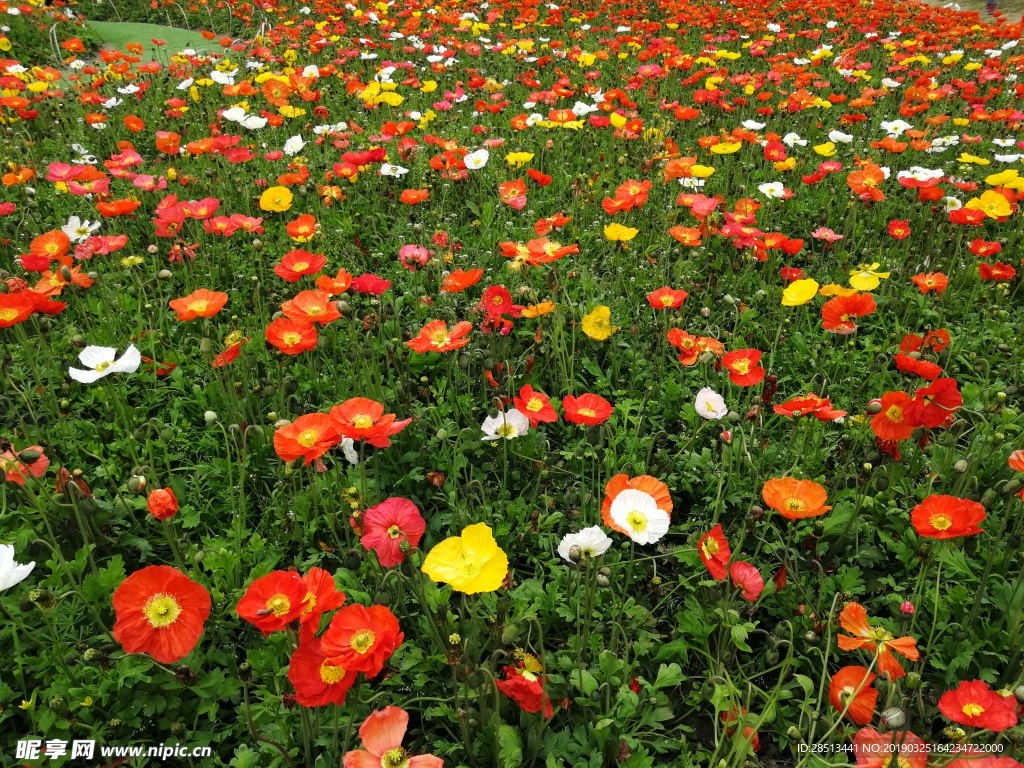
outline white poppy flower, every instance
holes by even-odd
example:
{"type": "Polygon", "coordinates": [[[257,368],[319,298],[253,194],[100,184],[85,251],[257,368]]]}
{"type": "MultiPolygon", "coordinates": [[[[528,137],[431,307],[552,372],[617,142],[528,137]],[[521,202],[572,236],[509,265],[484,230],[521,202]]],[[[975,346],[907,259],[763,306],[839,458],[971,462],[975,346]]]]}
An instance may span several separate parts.
{"type": "Polygon", "coordinates": [[[852,142],[854,137],[851,135],[843,133],[837,130],[832,130],[828,135],[829,140],[835,143],[844,143],[848,144],[852,142]]]}
{"type": "Polygon", "coordinates": [[[398,178],[408,173],[409,169],[396,165],[388,163],[383,163],[379,169],[379,174],[383,176],[398,178]]]}
{"type": "Polygon", "coordinates": [[[898,120],[886,121],[882,121],[880,125],[883,131],[884,131],[891,136],[898,137],[913,126],[904,120],[896,119],[898,120]]]}
{"type": "Polygon", "coordinates": [[[92,222],[87,220],[83,221],[76,214],[68,218],[68,222],[60,229],[74,243],[79,243],[85,241],[91,234],[99,229],[101,225],[100,221],[92,222]]]}
{"type": "Polygon", "coordinates": [[[649,494],[630,488],[618,494],[610,507],[610,515],[615,524],[625,530],[632,540],[639,544],[648,544],[656,542],[668,532],[670,519],[668,514],[657,506],[656,502],[649,494]]]}
{"type": "Polygon", "coordinates": [[[612,539],[604,533],[600,527],[593,526],[581,530],[576,533],[570,533],[565,535],[558,546],[557,550],[560,556],[567,561],[573,562],[568,553],[572,547],[579,547],[584,557],[596,557],[605,553],[613,543],[612,539]]]}
{"type": "Polygon", "coordinates": [[[6,544],[0,544],[0,591],[6,590],[25,580],[35,567],[34,561],[27,564],[20,564],[14,561],[14,547],[6,544]]]}
{"type": "Polygon", "coordinates": [[[728,413],[728,409],[722,396],[709,387],[705,387],[700,390],[695,399],[695,405],[697,414],[703,418],[709,420],[719,420],[725,417],[728,413]]]}
{"type": "Polygon", "coordinates": [[[248,115],[238,121],[241,126],[250,130],[257,130],[263,128],[268,122],[267,118],[254,115],[248,115]]]}
{"type": "Polygon", "coordinates": [[[496,417],[488,417],[483,421],[481,428],[484,433],[483,441],[491,441],[502,439],[510,440],[526,434],[529,429],[529,419],[519,411],[514,408],[505,413],[501,413],[496,417]]]}
{"type": "Polygon", "coordinates": [[[766,123],[762,123],[752,120],[746,120],[742,122],[742,126],[746,129],[754,131],[758,131],[766,127],[766,123]]]}
{"type": "Polygon", "coordinates": [[[283,148],[284,153],[289,156],[294,156],[301,152],[306,143],[300,135],[294,135],[287,140],[284,145],[283,148]]]}
{"type": "Polygon", "coordinates": [[[487,165],[489,158],[489,152],[485,149],[480,149],[466,155],[462,160],[467,169],[474,170],[478,170],[483,168],[487,165]]]}
{"type": "Polygon", "coordinates": [[[359,456],[354,446],[354,440],[351,438],[342,438],[341,447],[347,461],[353,465],[358,464],[359,456]]]}
{"type": "Polygon", "coordinates": [[[785,193],[785,186],[780,182],[769,182],[760,184],[758,186],[759,191],[768,198],[780,199],[784,197],[785,193]]]}
{"type": "Polygon", "coordinates": [[[116,349],[110,347],[88,346],[79,354],[79,361],[90,370],[70,368],[69,373],[72,379],[81,383],[91,383],[103,377],[113,373],[132,373],[136,371],[141,363],[141,355],[139,351],[134,345],[130,345],[121,358],[116,360],[116,349]]]}
{"type": "Polygon", "coordinates": [[[946,212],[954,211],[963,207],[963,203],[958,199],[953,197],[948,196],[943,199],[946,212]]]}
{"type": "Polygon", "coordinates": [[[794,132],[788,132],[782,139],[783,143],[790,147],[798,146],[806,146],[808,142],[804,139],[794,132]]]}

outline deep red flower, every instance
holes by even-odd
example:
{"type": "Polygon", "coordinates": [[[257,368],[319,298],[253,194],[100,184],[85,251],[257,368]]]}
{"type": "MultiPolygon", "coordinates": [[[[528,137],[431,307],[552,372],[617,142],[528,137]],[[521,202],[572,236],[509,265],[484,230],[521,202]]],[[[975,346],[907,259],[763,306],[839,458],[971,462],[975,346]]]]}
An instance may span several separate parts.
{"type": "Polygon", "coordinates": [[[719,581],[725,580],[727,576],[727,565],[731,556],[729,545],[722,528],[721,524],[717,524],[714,528],[701,536],[698,542],[697,548],[699,556],[713,578],[719,581]]]}
{"type": "Polygon", "coordinates": [[[943,426],[963,404],[963,398],[958,388],[957,382],[951,378],[938,378],[930,386],[916,390],[914,395],[912,405],[909,410],[909,418],[924,427],[935,428],[943,426]]]}
{"type": "Polygon", "coordinates": [[[517,703],[523,711],[534,713],[543,711],[543,717],[548,718],[553,717],[553,708],[550,700],[544,691],[545,677],[532,672],[527,669],[513,666],[504,666],[505,678],[496,682],[500,692],[517,703]]]}
{"type": "Polygon", "coordinates": [[[374,274],[367,273],[352,279],[351,288],[358,293],[378,296],[386,292],[391,285],[391,282],[374,274]]]}

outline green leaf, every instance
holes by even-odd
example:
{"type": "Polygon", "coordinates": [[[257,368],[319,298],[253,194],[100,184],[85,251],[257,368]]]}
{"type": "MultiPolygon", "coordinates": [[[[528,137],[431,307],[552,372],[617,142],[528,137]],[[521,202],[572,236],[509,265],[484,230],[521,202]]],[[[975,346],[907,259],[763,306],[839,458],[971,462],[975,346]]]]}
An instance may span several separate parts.
{"type": "Polygon", "coordinates": [[[511,726],[507,725],[501,725],[498,730],[499,753],[499,757],[501,768],[518,768],[522,763],[523,758],[522,751],[522,744],[517,730],[511,726]]]}
{"type": "Polygon", "coordinates": [[[667,665],[663,664],[659,667],[658,674],[653,686],[657,689],[675,687],[682,683],[685,678],[679,664],[672,663],[667,665]]]}
{"type": "Polygon", "coordinates": [[[584,695],[588,696],[599,687],[599,683],[596,677],[586,670],[574,669],[570,674],[569,678],[571,683],[582,691],[584,695]]]}

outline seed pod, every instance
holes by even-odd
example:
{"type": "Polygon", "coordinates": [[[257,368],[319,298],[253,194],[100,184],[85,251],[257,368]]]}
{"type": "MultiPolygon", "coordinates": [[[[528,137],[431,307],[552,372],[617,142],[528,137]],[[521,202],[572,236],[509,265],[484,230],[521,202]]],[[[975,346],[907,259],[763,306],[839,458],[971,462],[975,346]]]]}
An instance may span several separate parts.
{"type": "Polygon", "coordinates": [[[502,633],[501,639],[503,644],[508,645],[516,643],[520,635],[519,627],[515,624],[507,624],[502,633]]]}
{"type": "Polygon", "coordinates": [[[598,574],[595,578],[595,582],[599,587],[606,588],[610,586],[610,579],[606,576],[602,574],[598,574]]]}
{"type": "Polygon", "coordinates": [[[199,346],[200,350],[203,354],[208,354],[212,351],[213,343],[211,339],[207,337],[200,338],[199,346]]]}

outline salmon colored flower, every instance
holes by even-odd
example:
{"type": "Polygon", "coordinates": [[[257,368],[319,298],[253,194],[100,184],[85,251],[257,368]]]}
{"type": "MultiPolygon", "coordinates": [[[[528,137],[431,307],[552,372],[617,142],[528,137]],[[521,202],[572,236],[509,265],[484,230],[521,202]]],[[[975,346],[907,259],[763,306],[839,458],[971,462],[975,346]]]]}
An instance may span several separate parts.
{"type": "Polygon", "coordinates": [[[245,593],[236,606],[236,611],[241,618],[252,624],[266,636],[285,627],[292,622],[300,619],[306,606],[308,591],[307,585],[299,574],[293,571],[273,571],[265,576],[255,579],[248,587],[245,593]]]}
{"type": "Polygon", "coordinates": [[[113,595],[113,605],[116,616],[113,635],[128,654],[146,653],[161,664],[171,664],[185,657],[194,649],[198,642],[211,609],[211,598],[206,589],[176,569],[165,565],[155,565],[146,567],[133,573],[118,586],[113,595]]]}
{"type": "Polygon", "coordinates": [[[730,548],[722,528],[721,524],[717,524],[714,528],[701,536],[697,544],[698,555],[713,578],[719,581],[725,580],[727,576],[727,565],[731,556],[730,548]]]}
{"type": "Polygon", "coordinates": [[[330,412],[331,423],[338,433],[343,437],[366,442],[378,448],[386,448],[390,446],[390,437],[401,432],[411,422],[411,418],[396,422],[396,414],[384,414],[384,406],[372,399],[357,397],[352,398],[333,408],[330,412]]]}
{"type": "Polygon", "coordinates": [[[228,301],[228,293],[211,291],[206,289],[198,289],[187,296],[169,301],[169,305],[177,314],[177,319],[183,321],[189,321],[199,318],[209,318],[221,311],[228,301]]]}
{"type": "Polygon", "coordinates": [[[358,731],[364,749],[346,752],[342,764],[343,768],[443,768],[444,762],[441,758],[430,755],[411,755],[401,746],[408,727],[409,717],[404,710],[392,705],[384,709],[371,713],[358,731]]]}
{"type": "Polygon", "coordinates": [[[472,329],[472,324],[466,321],[459,322],[449,331],[444,320],[437,319],[429,322],[422,327],[418,335],[405,344],[414,351],[421,354],[432,352],[444,353],[460,349],[469,343],[468,335],[472,329]]]}
{"type": "Polygon", "coordinates": [[[976,535],[984,531],[978,526],[987,517],[985,508],[981,503],[944,494],[932,494],[926,498],[912,510],[911,521],[919,536],[935,539],[948,539],[976,535]]]}
{"type": "Polygon", "coordinates": [[[1017,724],[1016,701],[1014,696],[1001,696],[990,688],[988,684],[980,680],[973,681],[961,681],[956,689],[944,693],[939,699],[938,706],[943,715],[953,722],[999,733],[1017,724]]]}
{"type": "Polygon", "coordinates": [[[319,290],[310,290],[301,292],[291,299],[282,303],[281,307],[286,317],[295,320],[322,325],[326,325],[340,318],[341,314],[327,292],[319,290]]]}
{"type": "Polygon", "coordinates": [[[789,520],[803,519],[821,516],[832,508],[824,505],[827,497],[825,489],[818,483],[808,480],[800,480],[790,477],[768,479],[762,489],[762,497],[767,505],[789,520]]]}
{"type": "Polygon", "coordinates": [[[363,533],[360,542],[366,550],[375,552],[381,567],[390,568],[402,563],[405,559],[404,544],[412,548],[418,547],[426,528],[426,523],[416,505],[408,499],[394,497],[364,511],[362,518],[363,533]]]}
{"type": "Polygon", "coordinates": [[[23,486],[29,476],[39,479],[45,474],[50,462],[42,447],[38,445],[34,445],[19,451],[10,450],[0,453],[0,478],[5,482],[23,486]],[[37,452],[40,456],[34,461],[29,462],[27,458],[23,458],[27,451],[37,452]]]}
{"type": "Polygon", "coordinates": [[[741,597],[750,602],[756,602],[764,588],[764,580],[757,568],[749,563],[738,561],[731,564],[729,568],[729,575],[734,585],[741,590],[741,597]]]}
{"type": "Polygon", "coordinates": [[[870,727],[864,727],[858,731],[853,740],[853,753],[855,757],[857,768],[888,768],[892,765],[896,765],[900,768],[926,768],[929,750],[926,742],[910,731],[895,731],[882,734],[870,727]]]}
{"type": "Polygon", "coordinates": [[[320,413],[313,413],[300,416],[291,423],[277,429],[274,434],[274,445],[276,453],[286,463],[303,457],[306,467],[340,442],[342,436],[330,416],[320,413]]]}
{"type": "Polygon", "coordinates": [[[705,352],[710,352],[716,356],[722,356],[725,352],[724,345],[712,338],[693,335],[679,328],[673,328],[668,331],[667,341],[681,351],[678,359],[681,364],[687,367],[694,366],[705,352]]]}
{"type": "Polygon", "coordinates": [[[844,608],[839,617],[841,627],[853,637],[840,634],[837,639],[839,647],[846,651],[861,649],[871,652],[877,659],[877,668],[882,675],[894,680],[902,678],[907,674],[893,655],[893,651],[912,661],[917,661],[919,657],[915,639],[908,636],[896,638],[882,627],[872,627],[869,623],[866,609],[860,603],[850,602],[844,608]]]}
{"type": "Polygon", "coordinates": [[[349,690],[358,677],[358,672],[346,670],[343,666],[331,663],[322,649],[322,640],[315,638],[300,645],[291,656],[288,672],[288,677],[295,689],[295,701],[303,707],[317,707],[331,704],[342,705],[349,690]]]}
{"type": "Polygon", "coordinates": [[[830,702],[836,711],[845,714],[854,724],[865,725],[872,720],[879,691],[871,687],[878,676],[863,666],[847,666],[840,669],[831,679],[829,695],[830,702]]]}

